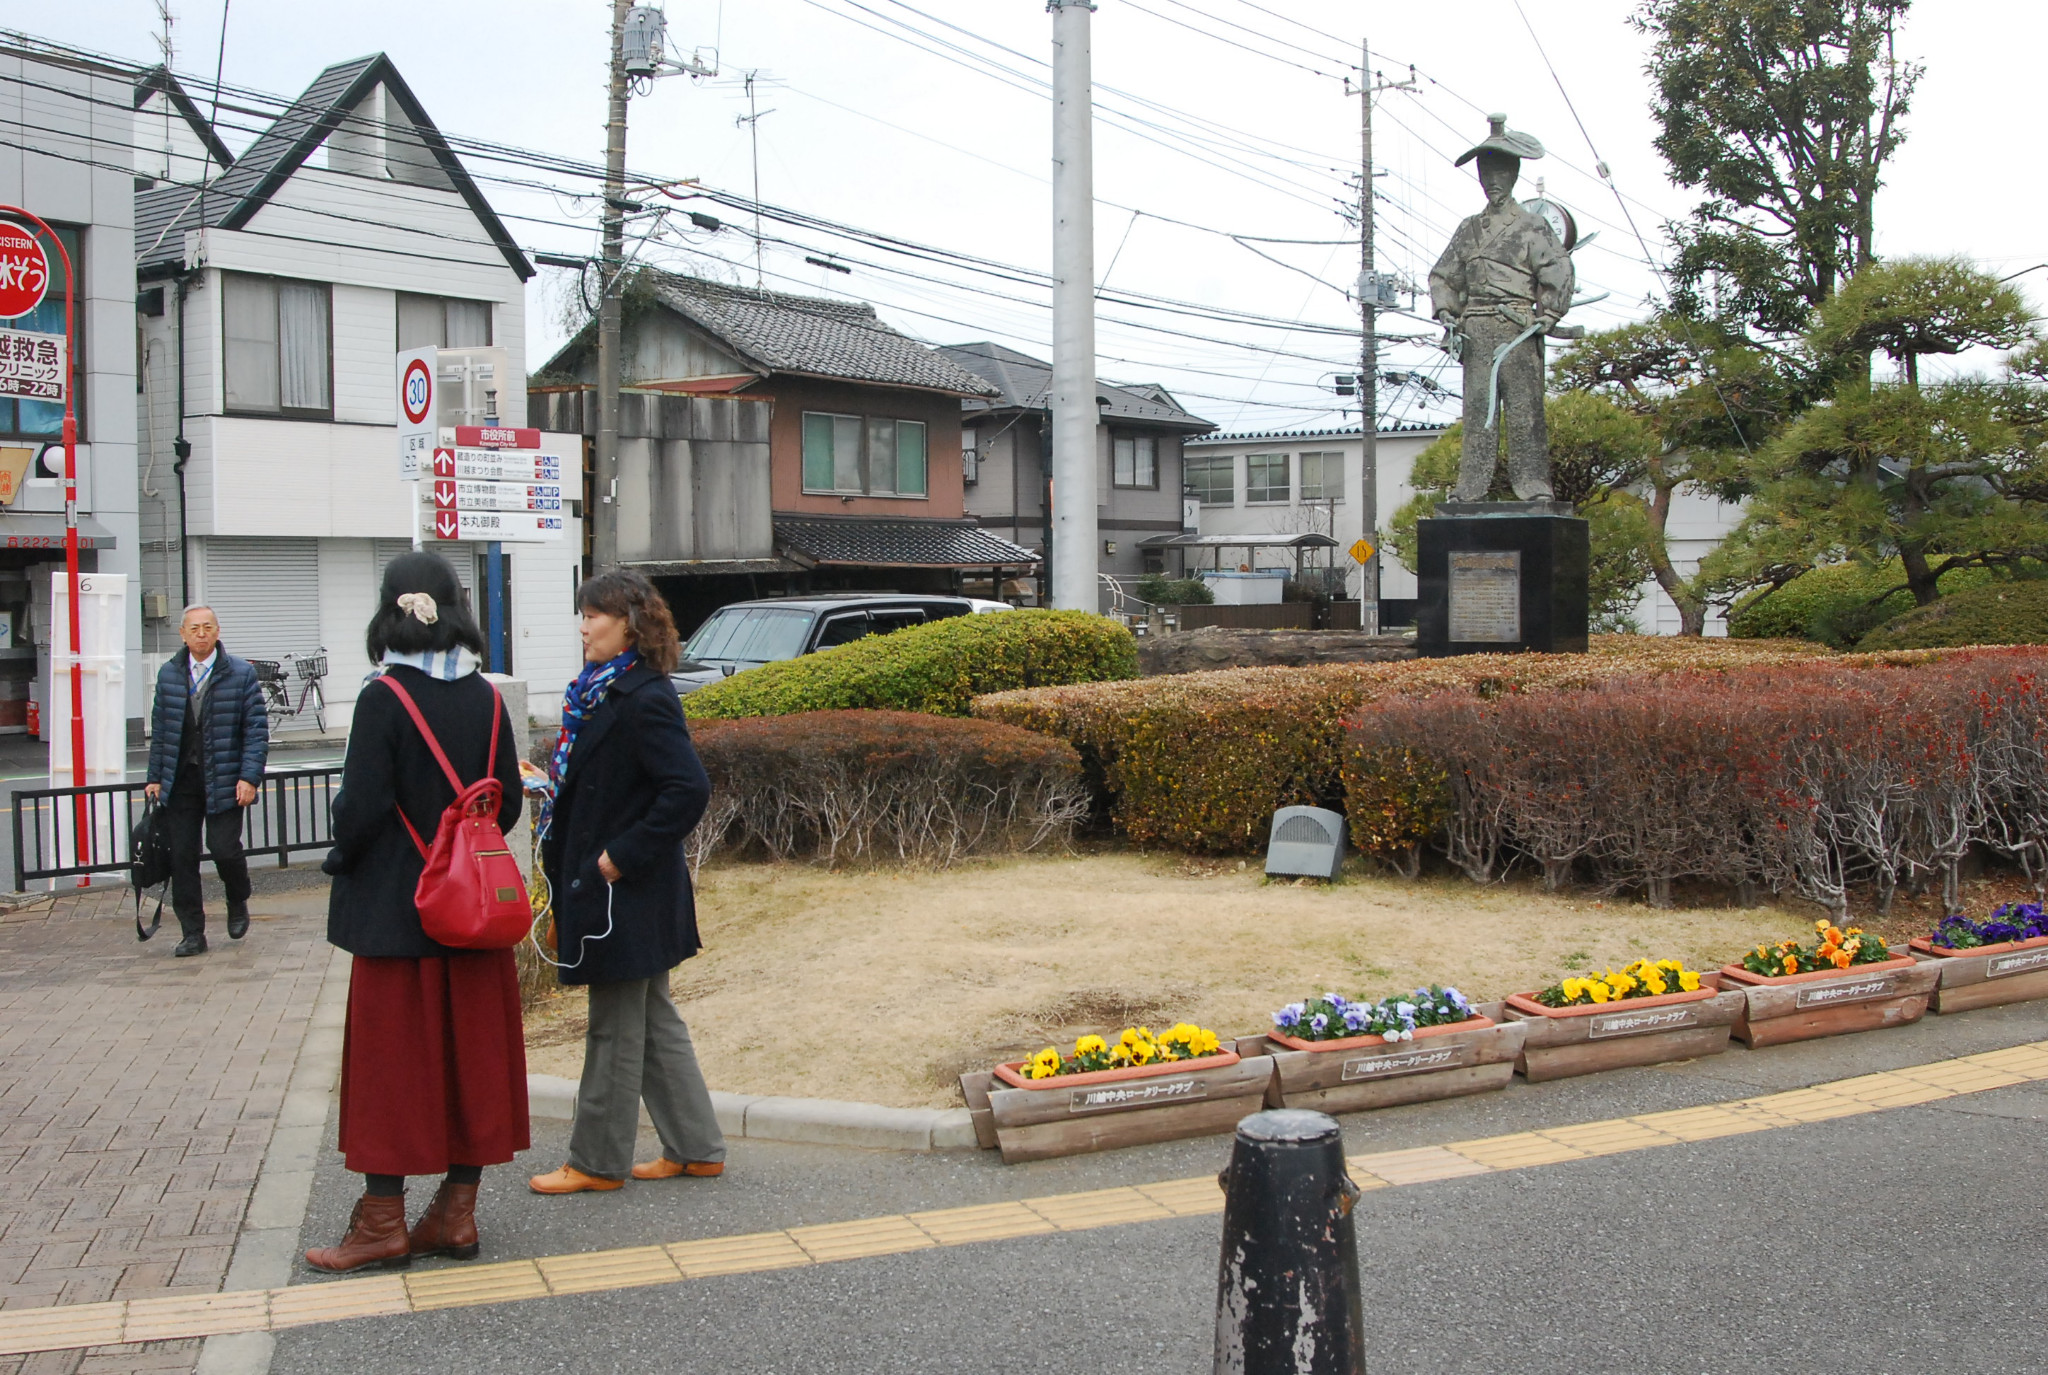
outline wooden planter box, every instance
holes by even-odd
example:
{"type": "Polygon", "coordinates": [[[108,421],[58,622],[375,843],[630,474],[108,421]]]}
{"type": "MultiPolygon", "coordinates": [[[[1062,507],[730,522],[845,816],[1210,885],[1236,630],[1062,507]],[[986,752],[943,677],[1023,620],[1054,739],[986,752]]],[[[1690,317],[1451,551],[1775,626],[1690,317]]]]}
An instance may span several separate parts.
{"type": "Polygon", "coordinates": [[[1732,1035],[1752,1048],[1909,1024],[1922,1018],[1941,972],[1936,962],[1920,962],[1909,954],[1878,963],[1792,975],[1768,976],[1754,974],[1736,965],[1723,966],[1722,979],[1737,986],[1745,1002],[1732,1035]]]}
{"type": "Polygon", "coordinates": [[[1475,1006],[1480,1015],[1463,1023],[1419,1029],[1414,1040],[1392,1044],[1375,1035],[1320,1042],[1296,1042],[1272,1033],[1265,1037],[1275,1069],[1278,1105],[1339,1114],[1500,1090],[1510,1082],[1528,1028],[1521,1022],[1499,1022],[1500,1004],[1475,1006]]]}
{"type": "Polygon", "coordinates": [[[982,1147],[999,1149],[1006,1164],[1226,1132],[1264,1106],[1274,1068],[1270,1056],[1243,1057],[1230,1051],[1200,1061],[1105,1071],[1025,1082],[1036,1086],[1016,1088],[988,1071],[961,1076],[961,1085],[982,1147]]]}
{"type": "Polygon", "coordinates": [[[1702,975],[1702,987],[1696,991],[1560,1009],[1547,1008],[1526,994],[1513,995],[1504,1002],[1506,1015],[1528,1027],[1515,1068],[1533,1082],[1718,1054],[1727,1048],[1731,1028],[1744,1005],[1741,992],[1720,991],[1716,975],[1702,975]]]}
{"type": "Polygon", "coordinates": [[[1911,950],[1939,968],[1939,980],[1930,1004],[1936,1013],[1949,1013],[2048,997],[2048,937],[2038,937],[2026,941],[2001,943],[1959,950],[1936,946],[1924,937],[1910,941],[1911,950]]]}

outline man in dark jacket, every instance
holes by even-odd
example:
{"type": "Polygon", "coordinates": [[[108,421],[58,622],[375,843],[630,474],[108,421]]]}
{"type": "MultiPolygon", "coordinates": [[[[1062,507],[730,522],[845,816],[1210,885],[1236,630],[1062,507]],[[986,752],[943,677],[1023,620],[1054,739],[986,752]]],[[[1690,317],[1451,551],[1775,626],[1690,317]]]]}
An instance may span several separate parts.
{"type": "Polygon", "coordinates": [[[165,798],[172,862],[171,896],[183,937],[173,953],[184,958],[207,950],[200,874],[201,832],[226,890],[230,939],[241,939],[248,929],[251,886],[241,839],[244,809],[255,801],[263,779],[267,754],[268,719],[261,685],[251,665],[221,648],[218,620],[210,607],[192,606],[184,612],[180,633],[186,647],[164,664],[157,677],[146,793],[152,800],[165,798]]]}

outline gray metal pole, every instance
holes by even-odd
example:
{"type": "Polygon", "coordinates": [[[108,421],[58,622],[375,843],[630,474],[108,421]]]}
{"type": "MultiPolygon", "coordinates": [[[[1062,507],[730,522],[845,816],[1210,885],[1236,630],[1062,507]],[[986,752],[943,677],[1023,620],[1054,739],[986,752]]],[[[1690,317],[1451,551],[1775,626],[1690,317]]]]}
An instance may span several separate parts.
{"type": "Polygon", "coordinates": [[[1052,606],[1062,609],[1097,610],[1098,478],[1093,246],[1091,23],[1093,0],[1050,0],[1054,15],[1054,304],[1052,405],[1053,443],[1052,606]]]}
{"type": "Polygon", "coordinates": [[[632,0],[613,0],[606,138],[606,174],[602,217],[597,385],[598,408],[592,500],[586,515],[590,522],[593,570],[602,570],[618,563],[618,528],[616,494],[621,356],[621,293],[624,258],[623,194],[629,85],[624,60],[624,25],[632,0]]]}
{"type": "MultiPolygon", "coordinates": [[[[1360,202],[1361,246],[1361,366],[1359,386],[1363,458],[1361,504],[1363,536],[1377,545],[1377,411],[1376,284],[1371,276],[1375,272],[1372,108],[1375,91],[1370,64],[1369,41],[1361,40],[1361,121],[1362,155],[1360,202]]],[[[1377,551],[1361,570],[1361,623],[1365,634],[1379,633],[1379,589],[1380,555],[1377,551]]]]}

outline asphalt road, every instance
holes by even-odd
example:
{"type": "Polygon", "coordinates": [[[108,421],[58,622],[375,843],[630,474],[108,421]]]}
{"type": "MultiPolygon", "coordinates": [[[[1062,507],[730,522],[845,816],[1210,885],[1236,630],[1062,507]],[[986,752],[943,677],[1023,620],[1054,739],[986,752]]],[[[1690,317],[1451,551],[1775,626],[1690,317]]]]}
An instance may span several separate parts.
{"type": "MultiPolygon", "coordinates": [[[[2035,1084],[1758,1134],[1369,1192],[1356,1209],[1371,1368],[1376,1372],[2046,1371],[2031,1276],[2047,1256],[2036,1171],[2048,1086],[2035,1084]]],[[[1212,1216],[1116,1226],[647,1288],[349,1322],[280,1333],[273,1371],[646,1371],[764,1375],[864,1375],[868,1372],[1186,1372],[1209,1369],[1220,1218],[1212,1216]]],[[[1228,1140],[1203,1140],[1006,1168],[990,1153],[899,1154],[737,1142],[724,1179],[631,1186],[617,1194],[541,1200],[523,1190],[524,1175],[560,1162],[564,1129],[537,1123],[536,1147],[515,1166],[487,1172],[480,1214],[488,1261],[677,1240],[1213,1173],[1227,1158],[1228,1140]]],[[[1711,1102],[2048,1038],[2048,1009],[2034,1004],[1926,1021],[1912,1028],[1543,1085],[1345,1119],[1348,1152],[1391,1150],[1711,1102]]],[[[308,1245],[338,1236],[357,1185],[327,1152],[304,1233],[308,1245]]]]}

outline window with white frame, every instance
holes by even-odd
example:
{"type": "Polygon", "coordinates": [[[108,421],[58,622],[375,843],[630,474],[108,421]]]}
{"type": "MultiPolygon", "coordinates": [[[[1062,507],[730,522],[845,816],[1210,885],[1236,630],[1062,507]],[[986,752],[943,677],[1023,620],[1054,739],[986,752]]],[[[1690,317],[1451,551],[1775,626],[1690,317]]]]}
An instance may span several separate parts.
{"type": "Polygon", "coordinates": [[[430,346],[456,348],[489,346],[492,342],[492,318],[490,302],[401,292],[397,294],[397,348],[406,350],[430,346]]]}
{"type": "Polygon", "coordinates": [[[1344,455],[1340,452],[1304,452],[1299,456],[1300,470],[1300,496],[1303,501],[1340,501],[1344,499],[1344,455]]]}
{"type": "Polygon", "coordinates": [[[1247,472],[1246,497],[1247,503],[1287,502],[1290,494],[1289,467],[1289,454],[1254,454],[1246,456],[1247,472]]]}
{"type": "Polygon", "coordinates": [[[1112,439],[1113,471],[1113,486],[1125,488],[1158,489],[1157,438],[1151,435],[1114,435],[1112,439]]]}
{"type": "Polygon", "coordinates": [[[962,438],[962,473],[964,486],[978,484],[981,434],[977,428],[964,428],[962,438]]]}
{"type": "Polygon", "coordinates": [[[1205,505],[1233,505],[1235,501],[1235,458],[1229,454],[1187,455],[1183,461],[1184,489],[1187,494],[1198,498],[1205,505]]]}
{"type": "Polygon", "coordinates": [[[928,494],[928,427],[924,421],[805,412],[803,416],[802,480],[805,492],[925,498],[928,494]]]}
{"type": "Polygon", "coordinates": [[[232,413],[325,419],[331,417],[331,343],[329,287],[325,284],[237,273],[223,273],[223,310],[225,407],[232,413]]]}

